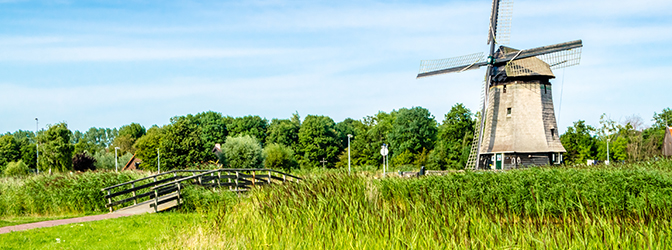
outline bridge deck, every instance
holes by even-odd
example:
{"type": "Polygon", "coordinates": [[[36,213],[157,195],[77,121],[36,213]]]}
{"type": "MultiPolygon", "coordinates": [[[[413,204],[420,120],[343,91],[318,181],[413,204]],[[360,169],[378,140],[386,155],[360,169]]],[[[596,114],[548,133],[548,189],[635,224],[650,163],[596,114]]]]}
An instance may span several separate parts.
{"type": "MultiPolygon", "coordinates": [[[[112,213],[129,214],[155,213],[153,205],[155,201],[154,198],[146,201],[133,205],[119,209],[112,213]]],[[[179,200],[175,199],[168,202],[158,205],[158,211],[160,212],[169,209],[178,205],[178,201],[179,200]]],[[[169,199],[174,198],[178,195],[177,192],[175,192],[159,197],[159,201],[161,201],[169,199]]],[[[180,198],[180,203],[182,202],[180,198]]]]}

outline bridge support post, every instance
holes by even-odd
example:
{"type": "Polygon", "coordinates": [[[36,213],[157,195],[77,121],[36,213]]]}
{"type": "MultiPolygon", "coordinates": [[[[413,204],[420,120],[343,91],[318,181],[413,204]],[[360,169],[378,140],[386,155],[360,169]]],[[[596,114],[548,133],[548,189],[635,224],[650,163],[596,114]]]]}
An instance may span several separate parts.
{"type": "MultiPolygon", "coordinates": [[[[109,204],[113,203],[111,201],[111,196],[110,198],[111,192],[108,188],[107,193],[109,198],[110,197],[109,199],[108,197],[108,204],[109,204]]],[[[110,205],[109,209],[111,213],[112,211],[113,213],[113,206],[110,205]]]]}
{"type": "Polygon", "coordinates": [[[256,172],[254,171],[252,171],[252,186],[254,189],[256,182],[256,172]]]}
{"type": "Polygon", "coordinates": [[[155,213],[158,212],[158,190],[156,189],[154,190],[155,194],[155,201],[154,205],[155,205],[154,207],[155,213]]]}
{"type": "Polygon", "coordinates": [[[272,176],[270,175],[272,175],[270,169],[268,172],[268,180],[267,180],[269,185],[270,183],[271,185],[271,180],[272,176]]]}
{"type": "MultiPolygon", "coordinates": [[[[133,202],[134,200],[134,205],[137,205],[136,191],[134,190],[133,189],[132,194],[134,199],[133,202]]],[[[135,183],[132,183],[132,189],[136,188],[135,187],[135,183]]]]}
{"type": "Polygon", "coordinates": [[[178,207],[180,205],[181,197],[181,186],[179,182],[177,184],[177,203],[178,207]]]}
{"type": "Polygon", "coordinates": [[[236,185],[235,190],[237,193],[239,190],[239,173],[238,171],[234,172],[236,173],[236,177],[235,182],[236,185]]]}

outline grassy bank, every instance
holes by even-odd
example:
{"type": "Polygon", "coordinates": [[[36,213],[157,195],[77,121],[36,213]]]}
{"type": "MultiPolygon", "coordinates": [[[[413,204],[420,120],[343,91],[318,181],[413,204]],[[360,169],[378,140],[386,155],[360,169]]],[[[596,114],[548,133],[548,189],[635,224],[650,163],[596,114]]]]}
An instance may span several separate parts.
{"type": "Polygon", "coordinates": [[[52,216],[86,214],[105,212],[105,202],[101,188],[128,181],[142,177],[143,173],[127,171],[118,173],[112,172],[90,172],[75,174],[34,175],[21,178],[0,178],[0,217],[13,217],[31,215],[52,216]]]}
{"type": "Polygon", "coordinates": [[[592,168],[537,168],[504,172],[470,172],[411,179],[388,178],[382,180],[359,176],[350,177],[342,174],[326,174],[308,179],[300,183],[257,190],[241,200],[239,204],[214,211],[210,221],[187,229],[177,244],[169,247],[313,249],[353,248],[357,249],[404,248],[427,249],[446,248],[540,248],[544,247],[560,249],[609,248],[664,248],[672,243],[672,227],[669,220],[672,214],[672,168],[670,161],[592,168]]]}
{"type": "Polygon", "coordinates": [[[194,213],[169,213],[149,214],[139,215],[108,220],[64,225],[47,228],[42,228],[4,234],[0,234],[0,248],[5,249],[156,249],[160,246],[170,244],[183,233],[183,228],[191,228],[196,225],[204,223],[204,219],[201,215],[194,213]]]}

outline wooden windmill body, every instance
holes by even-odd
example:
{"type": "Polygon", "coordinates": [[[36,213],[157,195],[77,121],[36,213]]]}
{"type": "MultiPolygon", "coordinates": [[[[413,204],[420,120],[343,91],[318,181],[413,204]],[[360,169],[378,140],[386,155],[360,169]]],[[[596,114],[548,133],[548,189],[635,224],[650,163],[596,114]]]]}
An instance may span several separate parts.
{"type": "Polygon", "coordinates": [[[562,68],[579,64],[582,45],[581,40],[524,50],[518,50],[504,46],[495,51],[498,35],[505,37],[509,34],[498,34],[497,29],[509,31],[506,25],[510,24],[511,3],[507,0],[493,0],[493,6],[489,33],[490,55],[484,60],[483,52],[455,58],[422,61],[418,78],[475,69],[487,66],[486,80],[484,84],[481,99],[481,117],[476,130],[467,168],[484,169],[506,169],[529,165],[543,165],[562,162],[562,153],[567,152],[560,142],[553,105],[551,81],[555,77],[551,69],[562,68]],[[507,7],[504,18],[499,17],[501,6],[507,7]]]}

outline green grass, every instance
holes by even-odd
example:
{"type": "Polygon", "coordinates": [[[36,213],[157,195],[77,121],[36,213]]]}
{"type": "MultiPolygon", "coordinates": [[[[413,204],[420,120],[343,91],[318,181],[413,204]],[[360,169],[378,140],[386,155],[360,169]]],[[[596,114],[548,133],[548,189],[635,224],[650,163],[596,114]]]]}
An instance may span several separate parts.
{"type": "Polygon", "coordinates": [[[169,212],[165,213],[138,215],[134,216],[83,223],[70,224],[46,228],[41,228],[4,234],[0,234],[0,248],[5,249],[152,249],[158,246],[169,244],[177,238],[188,228],[192,228],[196,225],[203,223],[203,216],[193,213],[178,213],[169,212]]]}

